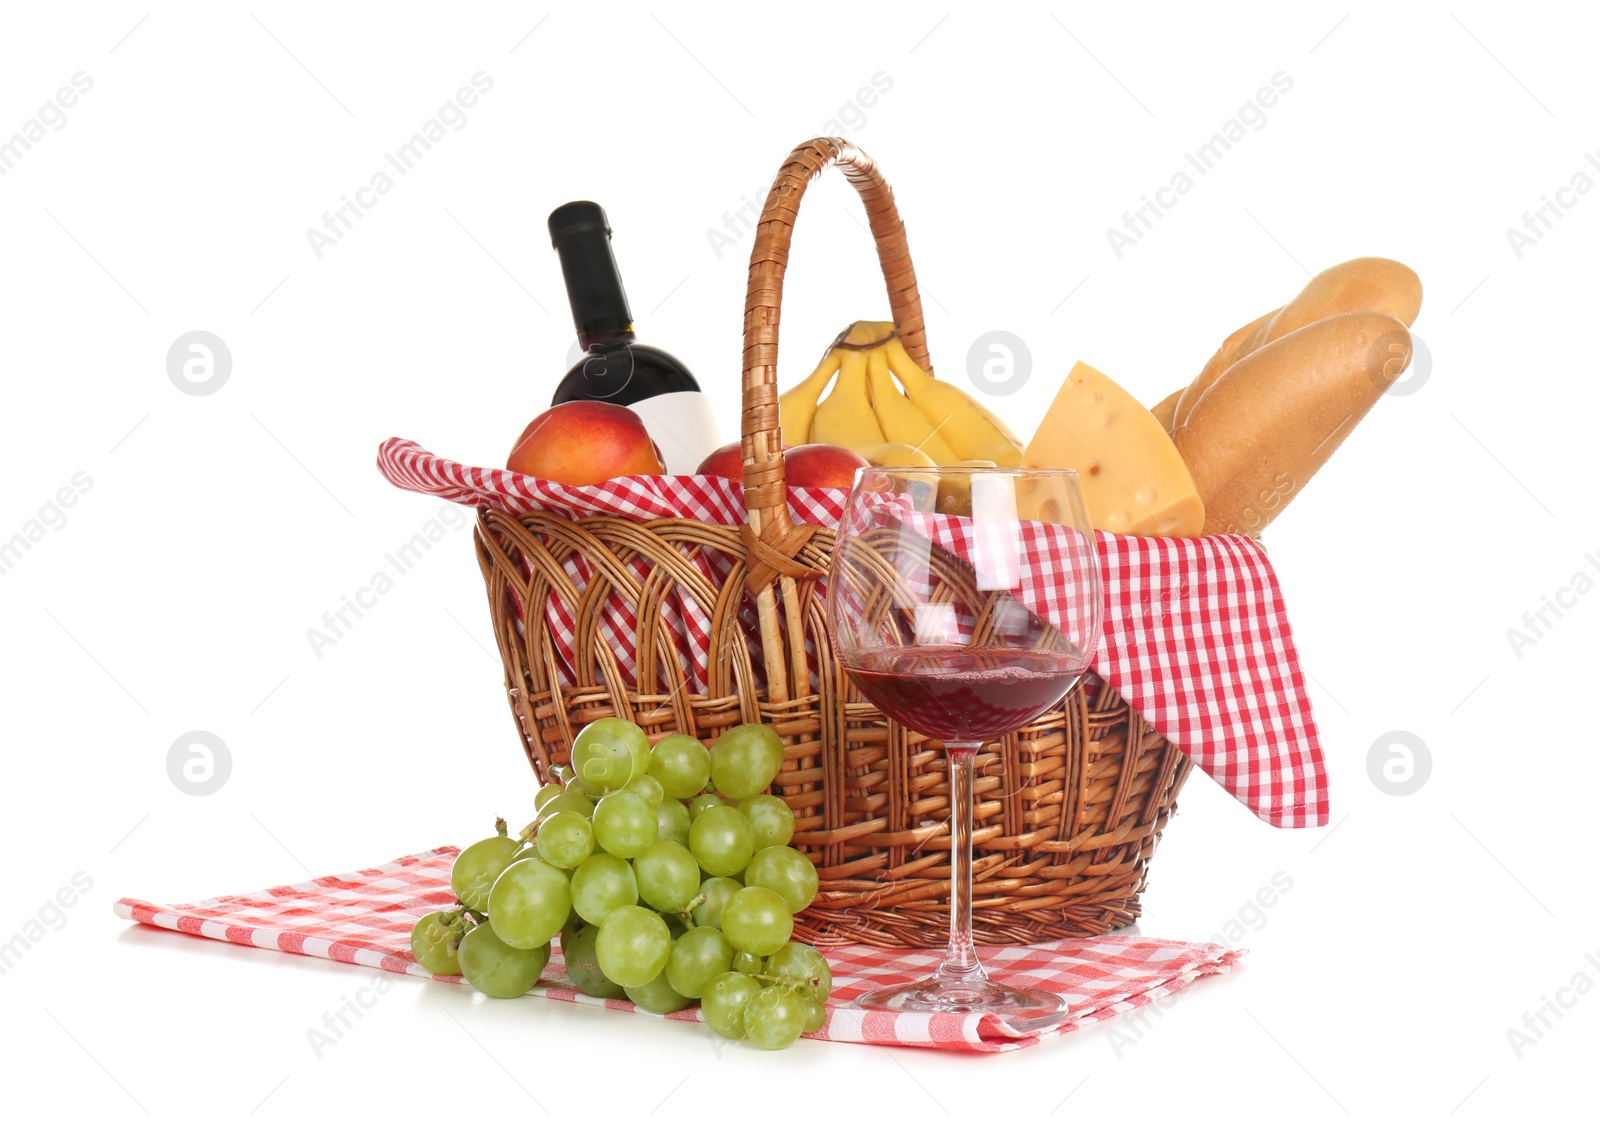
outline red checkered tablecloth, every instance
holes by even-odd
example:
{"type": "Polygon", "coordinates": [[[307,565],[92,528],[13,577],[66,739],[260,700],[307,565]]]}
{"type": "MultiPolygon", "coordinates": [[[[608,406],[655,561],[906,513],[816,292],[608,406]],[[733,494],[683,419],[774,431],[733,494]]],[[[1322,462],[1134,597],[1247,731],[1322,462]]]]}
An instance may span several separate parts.
{"type": "MultiPolygon", "coordinates": [[[[1196,979],[1227,971],[1242,954],[1211,943],[1194,944],[1125,935],[1026,947],[982,948],[979,953],[996,979],[1053,990],[1067,998],[1071,1010],[1058,1026],[1021,1036],[989,1017],[898,1015],[857,1010],[846,1004],[869,989],[922,977],[933,970],[941,953],[925,950],[889,950],[856,945],[826,950],[835,981],[826,1025],[810,1039],[985,1052],[1014,1051],[1149,1004],[1178,991],[1196,979]]],[[[124,897],[113,908],[124,919],[198,936],[454,982],[460,977],[433,977],[416,963],[409,950],[411,928],[421,915],[456,903],[448,879],[458,849],[444,846],[362,870],[187,904],[162,904],[124,897]]],[[[558,945],[533,996],[635,1012],[633,1003],[584,996],[567,980],[558,945]]],[[[664,1017],[671,1020],[703,1021],[697,1007],[664,1017]]]]}
{"type": "MultiPolygon", "coordinates": [[[[1226,535],[1187,539],[1098,535],[1096,543],[1104,586],[1103,630],[1093,669],[1154,727],[1263,820],[1280,827],[1323,826],[1329,821],[1328,785],[1321,746],[1278,583],[1261,544],[1245,535],[1226,535]]],[[[393,485],[473,507],[494,507],[518,514],[540,509],[573,518],[606,513],[642,521],[688,518],[732,527],[746,520],[741,484],[702,476],[630,477],[587,487],[571,487],[502,470],[469,466],[438,457],[409,441],[391,437],[379,447],[378,468],[393,485]]],[[[660,610],[697,691],[703,688],[711,611],[681,596],[660,610]]],[[[1031,550],[1035,564],[1024,571],[1024,599],[1044,613],[1061,602],[1038,558],[1075,551],[1073,544],[1050,541],[1065,535],[1059,526],[1039,526],[1031,550]]],[[[841,489],[791,488],[788,499],[795,522],[837,527],[847,494],[841,489]]],[[[601,638],[628,677],[634,673],[632,611],[614,595],[603,612],[601,638]]],[[[545,611],[558,646],[557,667],[573,669],[574,613],[553,596],[545,611]]],[[[716,588],[726,579],[732,562],[705,551],[695,561],[716,588]]],[[[566,565],[577,587],[586,583],[585,562],[574,556],[566,565]]]]}

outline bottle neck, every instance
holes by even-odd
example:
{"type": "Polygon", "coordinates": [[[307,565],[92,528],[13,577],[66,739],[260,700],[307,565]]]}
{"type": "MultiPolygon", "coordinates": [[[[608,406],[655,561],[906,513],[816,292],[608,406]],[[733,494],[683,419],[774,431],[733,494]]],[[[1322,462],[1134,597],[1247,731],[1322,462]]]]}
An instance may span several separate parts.
{"type": "Polygon", "coordinates": [[[578,327],[578,339],[580,348],[586,353],[606,350],[614,347],[634,343],[635,333],[631,324],[621,329],[602,327],[585,328],[581,323],[578,327]]]}
{"type": "Polygon", "coordinates": [[[553,244],[559,256],[575,329],[585,352],[634,340],[632,316],[612,249],[609,225],[601,207],[588,201],[579,201],[559,207],[550,217],[549,228],[553,244]]]}

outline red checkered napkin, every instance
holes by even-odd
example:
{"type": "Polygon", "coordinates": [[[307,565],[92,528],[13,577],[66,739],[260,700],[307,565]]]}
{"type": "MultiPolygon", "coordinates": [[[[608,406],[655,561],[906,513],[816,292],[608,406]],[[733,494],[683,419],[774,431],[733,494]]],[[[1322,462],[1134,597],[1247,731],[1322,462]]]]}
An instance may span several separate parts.
{"type": "MultiPolygon", "coordinates": [[[[1323,826],[1328,822],[1328,787],[1323,755],[1281,594],[1262,545],[1245,535],[1186,539],[1098,535],[1096,541],[1104,584],[1103,635],[1093,663],[1096,672],[1153,726],[1262,819],[1278,827],[1323,826]]],[[[736,526],[746,519],[741,485],[719,478],[695,476],[630,477],[576,488],[500,470],[467,466],[437,457],[406,439],[391,438],[380,446],[377,466],[392,485],[475,507],[496,507],[515,513],[545,510],[573,518],[604,513],[646,521],[673,518],[736,526]]],[[[1079,547],[1068,530],[1042,524],[1020,558],[1023,599],[1054,622],[1071,615],[1072,601],[1051,583],[1079,547]]],[[[662,612],[695,691],[704,690],[711,611],[682,596],[662,612]]],[[[602,615],[601,638],[628,677],[635,676],[633,611],[614,595],[602,615]]],[[[795,522],[837,527],[847,495],[842,489],[792,488],[788,499],[795,522]]],[[[558,649],[557,666],[570,677],[574,667],[574,611],[553,597],[546,611],[558,649]]],[[[724,581],[733,562],[706,550],[695,561],[715,589],[724,581]]],[[[965,518],[942,518],[937,527],[940,539],[961,540],[965,518]]],[[[566,568],[580,588],[590,577],[587,563],[573,556],[566,568]]],[[[648,569],[636,562],[635,577],[643,585],[648,569]]]]}
{"type": "MultiPolygon", "coordinates": [[[[1191,944],[1131,936],[1108,936],[1039,946],[979,949],[986,965],[997,979],[1053,990],[1067,998],[1072,1008],[1058,1026],[1020,1036],[989,1017],[900,1015],[855,1010],[846,1004],[869,989],[918,978],[933,971],[940,953],[923,950],[893,950],[854,945],[826,951],[835,978],[827,1024],[812,1039],[985,1052],[1017,1050],[1174,994],[1195,979],[1227,971],[1242,954],[1214,944],[1191,944]]],[[[444,846],[364,870],[189,904],[167,906],[125,897],[113,907],[122,918],[194,935],[453,982],[460,977],[431,977],[410,954],[410,931],[420,915],[455,904],[448,877],[458,849],[444,846]]],[[[568,979],[557,948],[532,995],[632,1012],[637,1010],[631,1002],[596,999],[579,993],[568,979]]],[[[698,1007],[665,1017],[682,1021],[703,1021],[698,1007]]]]}

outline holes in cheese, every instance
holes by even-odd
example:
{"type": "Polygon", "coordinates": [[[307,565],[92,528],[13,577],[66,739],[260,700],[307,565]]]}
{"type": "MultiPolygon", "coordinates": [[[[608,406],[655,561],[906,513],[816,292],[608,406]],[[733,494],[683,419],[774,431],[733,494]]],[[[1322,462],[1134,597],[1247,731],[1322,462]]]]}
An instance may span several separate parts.
{"type": "MultiPolygon", "coordinates": [[[[1198,536],[1204,525],[1204,507],[1188,469],[1162,424],[1153,414],[1106,375],[1079,361],[1065,379],[1050,409],[1023,454],[1021,466],[1075,468],[1091,525],[1096,529],[1119,534],[1184,537],[1198,536]]],[[[1020,517],[1059,522],[1065,517],[1066,499],[1050,490],[1047,482],[1018,496],[1020,517]]]]}

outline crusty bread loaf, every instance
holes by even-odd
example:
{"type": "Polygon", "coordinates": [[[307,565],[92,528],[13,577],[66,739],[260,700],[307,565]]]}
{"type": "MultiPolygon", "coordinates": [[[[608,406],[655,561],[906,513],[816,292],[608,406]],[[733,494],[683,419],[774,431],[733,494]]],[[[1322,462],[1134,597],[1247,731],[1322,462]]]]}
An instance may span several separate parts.
{"type": "Polygon", "coordinates": [[[1173,417],[1168,429],[1170,434],[1183,421],[1205,390],[1230,366],[1260,344],[1259,338],[1266,325],[1282,310],[1280,306],[1243,326],[1228,336],[1193,381],[1179,392],[1173,407],[1173,417]]]}
{"type": "Polygon", "coordinates": [[[1239,532],[1258,535],[1301,489],[1410,362],[1411,338],[1404,321],[1384,313],[1354,312],[1328,316],[1256,349],[1231,366],[1202,394],[1172,435],[1205,505],[1205,534],[1239,532]]]}
{"type": "Polygon", "coordinates": [[[1179,388],[1150,409],[1162,426],[1165,431],[1170,435],[1174,427],[1176,406],[1186,388],[1179,388]]]}
{"type": "Polygon", "coordinates": [[[1228,337],[1182,396],[1174,409],[1174,425],[1183,423],[1207,388],[1228,368],[1257,349],[1324,318],[1342,313],[1375,312],[1387,314],[1410,326],[1416,318],[1422,299],[1422,286],[1416,273],[1402,263],[1379,257],[1359,257],[1326,269],[1311,279],[1296,298],[1283,307],[1259,318],[1228,337]]]}

